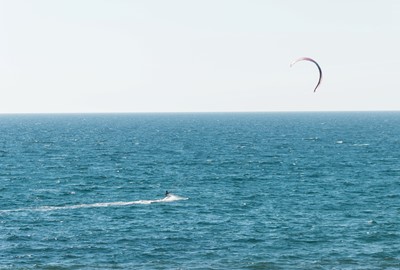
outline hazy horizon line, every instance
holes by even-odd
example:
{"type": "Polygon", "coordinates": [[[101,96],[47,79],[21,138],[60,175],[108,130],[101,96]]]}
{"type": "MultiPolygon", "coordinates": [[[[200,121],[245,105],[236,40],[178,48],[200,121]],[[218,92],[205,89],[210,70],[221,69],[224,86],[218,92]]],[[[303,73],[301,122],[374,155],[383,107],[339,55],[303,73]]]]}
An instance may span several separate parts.
{"type": "Polygon", "coordinates": [[[267,113],[350,113],[373,112],[400,112],[400,110],[308,110],[292,110],[272,110],[270,111],[130,111],[126,112],[122,111],[108,111],[100,112],[102,111],[76,112],[0,112],[0,115],[67,115],[90,114],[236,114],[267,113]]]}

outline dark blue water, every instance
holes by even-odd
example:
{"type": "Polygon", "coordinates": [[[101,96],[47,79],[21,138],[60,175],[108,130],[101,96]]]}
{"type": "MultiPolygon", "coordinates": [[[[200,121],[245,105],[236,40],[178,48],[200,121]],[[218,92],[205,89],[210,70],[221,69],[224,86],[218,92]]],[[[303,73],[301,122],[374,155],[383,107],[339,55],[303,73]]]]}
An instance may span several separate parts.
{"type": "Polygon", "coordinates": [[[272,113],[250,114],[126,114],[90,115],[0,115],[0,269],[400,269],[400,113],[377,113],[272,113]],[[174,196],[164,199],[166,189],[174,196]]]}

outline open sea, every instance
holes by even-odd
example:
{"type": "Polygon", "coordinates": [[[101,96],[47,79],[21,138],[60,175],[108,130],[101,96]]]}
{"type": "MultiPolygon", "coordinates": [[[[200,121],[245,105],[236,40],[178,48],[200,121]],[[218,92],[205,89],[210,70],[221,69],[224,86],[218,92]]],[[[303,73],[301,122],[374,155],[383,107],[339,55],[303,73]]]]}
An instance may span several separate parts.
{"type": "Polygon", "coordinates": [[[0,269],[41,269],[56,270],[79,269],[353,269],[400,269],[400,112],[316,113],[309,113],[93,114],[27,115],[0,115],[0,269]],[[172,194],[164,198],[167,190],[172,194]]]}

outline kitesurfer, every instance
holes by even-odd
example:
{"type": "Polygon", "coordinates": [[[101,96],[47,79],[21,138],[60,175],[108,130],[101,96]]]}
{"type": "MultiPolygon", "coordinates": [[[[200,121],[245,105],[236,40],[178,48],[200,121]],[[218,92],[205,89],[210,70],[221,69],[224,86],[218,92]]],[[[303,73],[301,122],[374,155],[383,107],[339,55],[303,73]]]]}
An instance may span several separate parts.
{"type": "Polygon", "coordinates": [[[165,193],[166,198],[167,197],[168,197],[170,193],[167,191],[165,193]]]}

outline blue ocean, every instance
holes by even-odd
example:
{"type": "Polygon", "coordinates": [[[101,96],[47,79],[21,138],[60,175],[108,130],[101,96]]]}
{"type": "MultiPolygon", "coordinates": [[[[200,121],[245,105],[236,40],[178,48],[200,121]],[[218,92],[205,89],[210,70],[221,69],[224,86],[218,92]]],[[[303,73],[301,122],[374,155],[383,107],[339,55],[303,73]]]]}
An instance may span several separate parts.
{"type": "Polygon", "coordinates": [[[400,112],[332,112],[294,113],[95,114],[0,115],[0,269],[241,269],[400,269],[400,112]]]}

